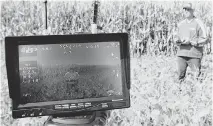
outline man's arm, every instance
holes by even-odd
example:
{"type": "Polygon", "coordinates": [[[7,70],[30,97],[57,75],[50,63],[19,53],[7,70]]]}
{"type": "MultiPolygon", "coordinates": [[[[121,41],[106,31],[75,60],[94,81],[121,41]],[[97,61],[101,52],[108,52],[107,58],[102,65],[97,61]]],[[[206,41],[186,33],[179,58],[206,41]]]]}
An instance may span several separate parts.
{"type": "Polygon", "coordinates": [[[197,41],[198,45],[203,45],[207,43],[207,38],[206,29],[203,23],[201,24],[199,25],[201,25],[198,30],[198,36],[199,34],[198,39],[197,41]]]}
{"type": "Polygon", "coordinates": [[[203,45],[207,44],[207,37],[206,28],[202,21],[197,19],[196,20],[198,24],[197,31],[197,35],[198,35],[195,41],[196,42],[191,42],[192,45],[201,46],[205,46],[203,45]]]}

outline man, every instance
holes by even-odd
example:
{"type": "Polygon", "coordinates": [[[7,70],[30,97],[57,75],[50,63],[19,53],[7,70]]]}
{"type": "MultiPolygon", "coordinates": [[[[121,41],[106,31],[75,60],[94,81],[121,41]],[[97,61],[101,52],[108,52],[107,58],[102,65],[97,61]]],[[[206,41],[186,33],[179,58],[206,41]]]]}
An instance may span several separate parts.
{"type": "Polygon", "coordinates": [[[69,72],[67,72],[64,76],[65,79],[67,84],[67,94],[68,92],[69,96],[74,89],[77,93],[79,90],[78,89],[78,85],[77,87],[78,83],[79,76],[78,72],[74,71],[71,67],[69,70],[69,72]]]}
{"type": "Polygon", "coordinates": [[[207,37],[206,34],[204,25],[201,20],[197,19],[194,15],[194,10],[191,3],[187,3],[189,4],[185,4],[183,8],[185,17],[185,20],[182,21],[178,24],[177,33],[175,36],[175,41],[176,43],[179,47],[177,54],[178,72],[178,78],[179,80],[183,80],[185,76],[187,67],[189,66],[196,74],[196,77],[198,77],[200,73],[201,65],[201,61],[203,54],[203,45],[206,44],[207,37]]]}

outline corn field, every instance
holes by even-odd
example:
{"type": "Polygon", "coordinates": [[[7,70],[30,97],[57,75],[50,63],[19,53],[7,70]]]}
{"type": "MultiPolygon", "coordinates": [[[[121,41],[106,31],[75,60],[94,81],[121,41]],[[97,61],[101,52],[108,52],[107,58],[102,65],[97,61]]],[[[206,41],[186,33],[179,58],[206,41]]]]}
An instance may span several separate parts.
{"type": "MultiPolygon", "coordinates": [[[[98,25],[103,29],[99,32],[111,33],[109,32],[128,32],[130,36],[130,41],[132,52],[132,54],[136,54],[161,55],[161,54],[168,55],[175,55],[177,48],[173,41],[173,33],[177,25],[177,23],[183,20],[183,11],[182,6],[185,2],[146,2],[142,1],[134,2],[125,1],[127,2],[112,1],[110,2],[104,2],[100,3],[98,17],[98,25]]],[[[2,2],[2,32],[3,36],[12,35],[16,36],[27,35],[38,35],[43,33],[45,27],[44,16],[44,3],[40,1],[32,2],[22,1],[24,2],[2,2]],[[10,3],[10,7],[6,5],[10,3]]],[[[48,30],[47,30],[49,34],[74,34],[80,32],[87,33],[91,31],[91,24],[93,16],[93,10],[92,1],[84,2],[74,2],[48,2],[48,30]]],[[[208,43],[205,47],[205,53],[207,54],[211,53],[211,47],[212,27],[213,18],[212,17],[211,1],[200,2],[194,2],[195,8],[196,8],[195,15],[204,21],[209,39],[208,38],[208,43]]]]}
{"type": "MultiPolygon", "coordinates": [[[[131,82],[132,86],[130,91],[131,97],[131,107],[127,109],[113,110],[107,122],[107,126],[212,126],[212,95],[213,65],[212,52],[213,48],[212,39],[212,24],[213,20],[212,13],[212,1],[194,1],[192,3],[195,8],[195,16],[199,18],[204,22],[208,36],[208,43],[204,48],[204,55],[202,61],[202,74],[198,81],[193,79],[193,74],[189,69],[183,85],[179,85],[177,79],[176,56],[177,47],[174,43],[173,38],[173,32],[176,30],[178,22],[184,19],[182,5],[187,2],[177,1],[154,2],[152,1],[106,1],[100,0],[97,21],[99,33],[110,33],[127,32],[129,35],[129,39],[131,55],[131,82]]],[[[48,26],[45,30],[45,6],[44,1],[6,1],[0,2],[1,8],[0,36],[1,48],[1,109],[0,113],[2,126],[41,126],[48,117],[42,117],[19,119],[13,119],[11,115],[11,102],[9,96],[5,62],[5,52],[4,48],[6,36],[22,36],[45,35],[61,35],[85,33],[91,33],[91,26],[93,18],[93,1],[66,1],[58,2],[49,0],[47,3],[47,22],[48,26]]]]}

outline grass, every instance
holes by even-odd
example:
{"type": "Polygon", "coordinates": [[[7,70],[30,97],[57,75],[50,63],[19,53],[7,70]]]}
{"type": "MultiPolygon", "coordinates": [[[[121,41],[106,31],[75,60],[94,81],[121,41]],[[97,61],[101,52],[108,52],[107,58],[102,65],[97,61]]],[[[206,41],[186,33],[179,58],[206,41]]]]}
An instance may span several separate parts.
{"type": "MultiPolygon", "coordinates": [[[[146,126],[150,125],[159,126],[174,126],[178,125],[185,126],[212,126],[212,95],[212,84],[213,76],[212,69],[213,71],[212,63],[213,61],[211,57],[213,55],[208,55],[203,57],[202,63],[203,73],[205,73],[202,78],[202,81],[197,81],[192,79],[190,72],[187,72],[186,78],[183,84],[180,86],[176,78],[177,78],[177,74],[175,57],[167,57],[163,56],[157,57],[143,56],[139,59],[131,59],[131,80],[132,84],[130,92],[131,96],[131,107],[127,109],[115,110],[112,111],[107,123],[108,126],[118,125],[123,126],[137,126],[142,125],[146,126]],[[179,91],[181,87],[182,91],[179,91]]],[[[35,118],[18,119],[14,120],[11,116],[11,102],[9,99],[7,83],[7,79],[5,71],[5,65],[1,66],[3,70],[1,76],[2,76],[1,97],[2,95],[1,104],[1,114],[2,124],[6,126],[15,125],[22,126],[26,125],[37,126],[41,126],[47,117],[35,118]]]]}

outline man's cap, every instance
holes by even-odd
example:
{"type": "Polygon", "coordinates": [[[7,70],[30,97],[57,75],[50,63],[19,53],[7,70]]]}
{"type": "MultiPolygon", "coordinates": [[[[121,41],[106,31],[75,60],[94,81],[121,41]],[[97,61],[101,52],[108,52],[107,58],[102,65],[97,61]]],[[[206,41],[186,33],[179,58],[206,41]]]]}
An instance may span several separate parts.
{"type": "Polygon", "coordinates": [[[192,3],[186,3],[185,5],[184,3],[183,9],[185,9],[194,10],[192,6],[192,3]]]}

